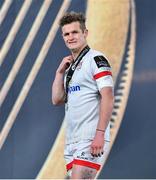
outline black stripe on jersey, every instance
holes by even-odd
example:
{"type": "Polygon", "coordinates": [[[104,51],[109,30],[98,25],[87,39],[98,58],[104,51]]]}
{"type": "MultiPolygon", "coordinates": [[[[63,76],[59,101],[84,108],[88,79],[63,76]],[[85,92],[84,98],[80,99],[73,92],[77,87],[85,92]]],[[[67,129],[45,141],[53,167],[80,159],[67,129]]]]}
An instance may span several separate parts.
{"type": "Polygon", "coordinates": [[[105,67],[109,67],[110,69],[110,65],[106,58],[103,56],[95,56],[94,59],[96,64],[98,68],[105,67]]]}

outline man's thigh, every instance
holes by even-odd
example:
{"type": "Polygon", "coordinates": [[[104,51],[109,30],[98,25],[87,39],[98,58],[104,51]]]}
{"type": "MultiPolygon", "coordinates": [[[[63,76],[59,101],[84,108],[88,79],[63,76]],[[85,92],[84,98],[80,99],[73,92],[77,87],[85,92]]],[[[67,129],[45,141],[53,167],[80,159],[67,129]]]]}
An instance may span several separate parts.
{"type": "Polygon", "coordinates": [[[90,152],[90,148],[92,141],[90,140],[84,140],[77,143],[73,143],[75,144],[71,146],[69,146],[73,148],[69,150],[74,150],[72,155],[72,159],[70,155],[70,159],[69,161],[69,157],[68,160],[66,155],[67,165],[67,171],[69,168],[68,175],[70,172],[70,176],[72,173],[72,178],[83,179],[85,178],[83,177],[90,177],[90,179],[94,178],[97,172],[103,164],[107,155],[109,147],[109,142],[105,142],[104,149],[104,154],[99,157],[92,156],[90,152]]]}
{"type": "Polygon", "coordinates": [[[97,170],[95,169],[84,166],[73,164],[72,172],[71,177],[71,179],[94,179],[97,173],[97,170]]]}

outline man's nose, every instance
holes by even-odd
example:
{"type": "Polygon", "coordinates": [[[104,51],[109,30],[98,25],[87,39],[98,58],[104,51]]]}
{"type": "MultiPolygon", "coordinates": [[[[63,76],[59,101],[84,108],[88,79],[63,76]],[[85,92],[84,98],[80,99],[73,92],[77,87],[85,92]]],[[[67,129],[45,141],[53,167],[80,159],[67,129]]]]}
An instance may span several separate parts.
{"type": "Polygon", "coordinates": [[[73,39],[74,37],[72,33],[69,34],[69,39],[73,39]]]}

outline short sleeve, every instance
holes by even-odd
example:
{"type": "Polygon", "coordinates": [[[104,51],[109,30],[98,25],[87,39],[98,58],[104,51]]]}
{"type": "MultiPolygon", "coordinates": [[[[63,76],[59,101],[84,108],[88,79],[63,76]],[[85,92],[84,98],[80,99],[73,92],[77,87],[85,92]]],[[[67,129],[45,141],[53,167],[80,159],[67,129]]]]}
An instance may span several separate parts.
{"type": "Polygon", "coordinates": [[[92,66],[92,72],[93,78],[96,82],[99,90],[100,90],[104,87],[113,87],[113,80],[112,76],[111,67],[107,59],[102,55],[98,55],[98,56],[93,57],[92,66]]]}

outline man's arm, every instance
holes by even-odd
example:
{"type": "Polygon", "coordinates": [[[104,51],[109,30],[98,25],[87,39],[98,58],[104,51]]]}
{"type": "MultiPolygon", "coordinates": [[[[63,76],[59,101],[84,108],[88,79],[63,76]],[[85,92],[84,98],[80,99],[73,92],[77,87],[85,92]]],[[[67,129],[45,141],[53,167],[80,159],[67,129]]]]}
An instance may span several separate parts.
{"type": "Polygon", "coordinates": [[[63,104],[65,100],[65,96],[64,81],[64,74],[66,70],[69,66],[70,64],[73,60],[72,56],[68,56],[64,58],[58,68],[56,72],[55,78],[52,86],[52,102],[54,105],[58,105],[63,104]]]}
{"type": "Polygon", "coordinates": [[[55,105],[59,105],[64,103],[65,96],[64,83],[64,79],[63,81],[64,74],[57,72],[56,73],[55,77],[52,87],[52,103],[55,105]]]}
{"type": "Polygon", "coordinates": [[[98,125],[97,124],[97,129],[103,130],[105,131],[110,120],[113,108],[114,100],[114,93],[112,87],[104,87],[106,88],[102,88],[100,92],[101,96],[100,107],[100,115],[98,125]]]}
{"type": "Polygon", "coordinates": [[[91,146],[91,153],[95,155],[101,154],[101,152],[103,152],[104,141],[104,137],[105,131],[107,127],[110,120],[113,108],[114,101],[114,97],[113,88],[111,87],[105,87],[101,89],[100,94],[101,94],[100,109],[99,119],[95,136],[91,146]]]}

